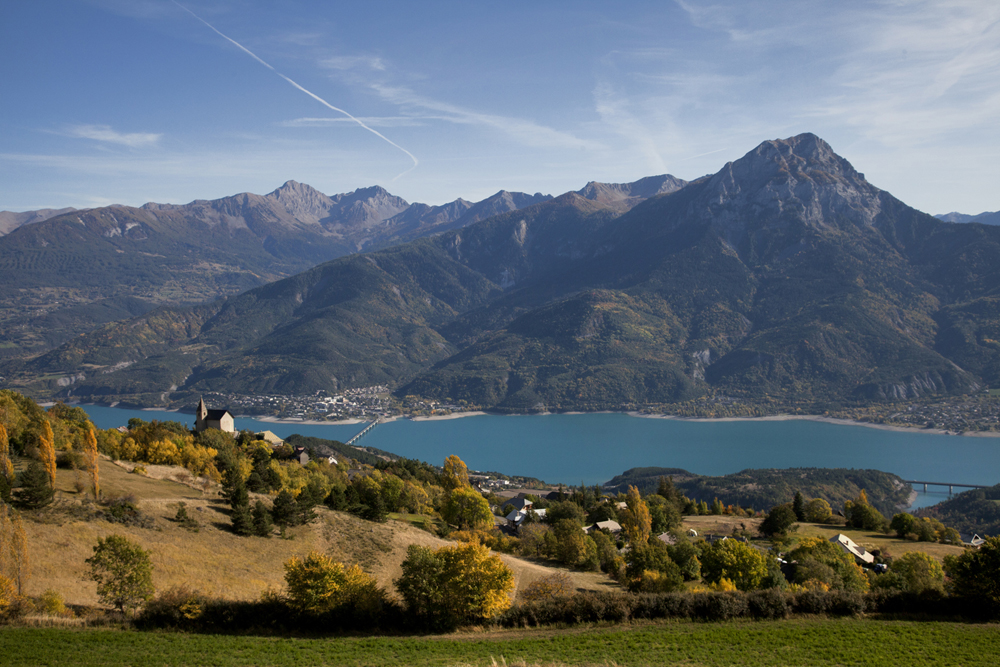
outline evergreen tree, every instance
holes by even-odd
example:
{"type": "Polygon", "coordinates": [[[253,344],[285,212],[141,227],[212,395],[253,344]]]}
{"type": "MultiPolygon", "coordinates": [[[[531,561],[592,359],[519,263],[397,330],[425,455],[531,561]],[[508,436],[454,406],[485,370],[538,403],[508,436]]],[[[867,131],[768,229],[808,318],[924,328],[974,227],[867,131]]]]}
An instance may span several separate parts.
{"type": "Polygon", "coordinates": [[[805,521],[806,516],[805,511],[805,506],[806,504],[803,496],[801,492],[797,491],[794,497],[792,508],[797,521],[801,522],[805,521]]]}
{"type": "Polygon", "coordinates": [[[262,537],[270,537],[273,528],[271,515],[264,504],[261,500],[257,500],[253,507],[252,518],[253,534],[262,537]]]}
{"type": "Polygon", "coordinates": [[[49,477],[45,469],[39,462],[32,461],[21,475],[21,485],[15,494],[15,500],[25,508],[36,509],[44,506],[53,501],[54,491],[49,481],[49,477]]]}
{"type": "Polygon", "coordinates": [[[387,513],[384,501],[379,494],[373,498],[369,504],[364,506],[361,515],[363,519],[374,522],[383,523],[387,520],[387,513]]]}
{"type": "Polygon", "coordinates": [[[272,516],[274,523],[281,527],[289,527],[295,525],[297,512],[296,501],[294,497],[287,489],[283,489],[274,500],[272,508],[272,516]]]}
{"type": "Polygon", "coordinates": [[[245,484],[240,476],[236,475],[233,479],[233,486],[230,495],[230,499],[232,510],[231,516],[233,529],[236,534],[245,536],[253,534],[253,518],[250,509],[248,492],[245,484]]]}
{"type": "Polygon", "coordinates": [[[344,489],[336,486],[334,486],[325,500],[325,504],[331,509],[341,511],[347,510],[348,504],[346,494],[344,489]]]}

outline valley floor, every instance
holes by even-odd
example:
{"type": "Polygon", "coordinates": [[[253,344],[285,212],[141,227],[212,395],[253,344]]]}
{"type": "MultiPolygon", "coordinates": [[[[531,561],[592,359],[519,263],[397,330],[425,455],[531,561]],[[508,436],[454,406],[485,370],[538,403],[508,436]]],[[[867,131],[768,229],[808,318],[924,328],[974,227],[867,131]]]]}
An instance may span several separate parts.
{"type": "Polygon", "coordinates": [[[481,630],[442,636],[306,638],[244,637],[95,629],[34,628],[0,628],[0,654],[6,667],[76,664],[82,667],[103,665],[161,666],[334,665],[535,666],[593,666],[684,665],[760,667],[778,665],[994,665],[1000,650],[1000,625],[986,624],[809,618],[774,621],[711,623],[683,622],[640,623],[567,629],[481,630]]]}

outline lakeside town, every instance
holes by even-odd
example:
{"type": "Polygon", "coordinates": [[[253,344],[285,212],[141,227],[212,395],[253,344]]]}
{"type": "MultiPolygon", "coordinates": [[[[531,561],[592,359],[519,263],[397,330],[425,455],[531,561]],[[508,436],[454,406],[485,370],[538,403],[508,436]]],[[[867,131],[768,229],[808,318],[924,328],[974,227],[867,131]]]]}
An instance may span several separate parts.
{"type": "MultiPolygon", "coordinates": [[[[821,417],[847,420],[879,426],[934,430],[954,434],[990,433],[1000,431],[1000,390],[990,389],[978,394],[865,407],[837,407],[820,414],[795,406],[747,401],[725,396],[715,396],[679,404],[647,406],[623,405],[622,411],[652,416],[662,415],[696,419],[759,418],[788,415],[821,417]]],[[[336,394],[320,392],[308,395],[252,395],[221,393],[206,393],[205,398],[214,404],[229,406],[234,414],[292,420],[328,422],[384,420],[393,417],[444,417],[480,411],[481,407],[464,402],[449,403],[412,396],[396,398],[387,384],[348,389],[336,394]]]]}

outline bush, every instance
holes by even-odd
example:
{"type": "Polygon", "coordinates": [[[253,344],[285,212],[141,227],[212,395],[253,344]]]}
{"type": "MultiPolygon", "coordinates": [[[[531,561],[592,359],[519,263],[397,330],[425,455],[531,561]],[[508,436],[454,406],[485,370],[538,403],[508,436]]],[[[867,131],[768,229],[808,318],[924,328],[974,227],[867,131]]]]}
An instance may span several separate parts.
{"type": "Polygon", "coordinates": [[[695,595],[693,604],[692,617],[709,621],[728,620],[748,615],[749,607],[746,596],[739,592],[708,592],[695,595]]]}
{"type": "Polygon", "coordinates": [[[147,603],[135,621],[136,626],[143,629],[161,628],[183,630],[192,630],[197,628],[205,608],[208,603],[208,598],[201,593],[183,586],[171,588],[161,593],[147,603]]]}
{"type": "Polygon", "coordinates": [[[747,595],[748,612],[752,617],[760,619],[779,619],[787,617],[789,611],[788,596],[779,589],[773,588],[752,592],[747,595]]]}
{"type": "Polygon", "coordinates": [[[37,607],[39,611],[47,615],[54,616],[73,616],[72,612],[66,608],[62,595],[53,589],[48,589],[43,594],[39,600],[37,607]]]}
{"type": "Polygon", "coordinates": [[[574,591],[571,580],[567,574],[561,572],[557,572],[530,582],[521,592],[519,596],[523,601],[535,601],[548,600],[572,595],[574,591]]]}
{"type": "Polygon", "coordinates": [[[355,564],[349,567],[315,551],[303,558],[293,557],[285,563],[285,578],[292,605],[302,613],[313,615],[334,611],[352,614],[377,615],[386,598],[385,591],[377,586],[376,580],[355,564]]]}
{"type": "Polygon", "coordinates": [[[139,511],[135,497],[130,495],[112,499],[105,503],[104,509],[97,515],[108,522],[132,527],[151,528],[154,522],[151,517],[145,515],[139,511]]]}

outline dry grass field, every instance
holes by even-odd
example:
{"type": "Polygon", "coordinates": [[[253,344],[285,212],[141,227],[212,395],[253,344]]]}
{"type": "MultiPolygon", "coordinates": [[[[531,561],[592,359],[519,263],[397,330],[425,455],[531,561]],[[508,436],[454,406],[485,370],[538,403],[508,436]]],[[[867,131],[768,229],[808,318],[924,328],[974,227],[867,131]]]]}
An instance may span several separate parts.
{"type": "MultiPolygon", "coordinates": [[[[268,588],[283,589],[283,563],[291,557],[318,550],[346,563],[358,563],[391,590],[391,582],[401,574],[401,564],[411,543],[434,547],[450,543],[405,521],[390,521],[384,524],[371,523],[345,513],[318,509],[318,518],[308,525],[289,530],[285,540],[276,535],[268,539],[236,536],[229,529],[229,508],[214,486],[203,492],[183,469],[148,465],[149,475],[182,478],[195,486],[133,473],[108,461],[101,461],[100,474],[104,496],[134,494],[140,510],[153,519],[151,528],[128,527],[93,518],[95,508],[77,488],[80,477],[76,471],[59,469],[57,476],[55,503],[25,522],[32,573],[25,592],[37,596],[50,588],[61,593],[68,604],[97,605],[95,584],[86,578],[88,559],[98,538],[121,533],[151,551],[157,591],[181,585],[215,596],[236,599],[255,599],[268,588]],[[199,530],[193,533],[172,520],[181,502],[185,502],[188,514],[198,522],[199,530]]],[[[557,569],[505,555],[501,558],[513,569],[518,590],[534,580],[552,573],[557,569]]],[[[578,589],[606,590],[617,585],[603,574],[566,571],[578,589]]]]}
{"type": "Polygon", "coordinates": [[[822,537],[829,539],[841,532],[868,551],[880,550],[896,557],[912,551],[920,551],[928,554],[941,562],[946,555],[952,554],[957,555],[963,553],[963,547],[936,543],[910,541],[897,538],[894,534],[886,534],[846,529],[842,526],[832,526],[821,524],[810,524],[802,523],[793,535],[800,537],[822,537]]]}
{"type": "MultiPolygon", "coordinates": [[[[912,551],[919,551],[927,553],[941,562],[946,555],[963,553],[963,547],[935,543],[910,541],[897,538],[894,534],[886,534],[848,529],[843,526],[820,524],[800,523],[797,530],[789,534],[792,542],[805,537],[821,537],[829,539],[841,532],[868,551],[880,550],[896,557],[912,551]]],[[[684,516],[683,523],[685,529],[693,528],[701,535],[708,534],[731,535],[735,527],[739,531],[744,524],[750,532],[755,533],[762,520],[727,516],[704,515],[706,516],[684,516]]]]}

